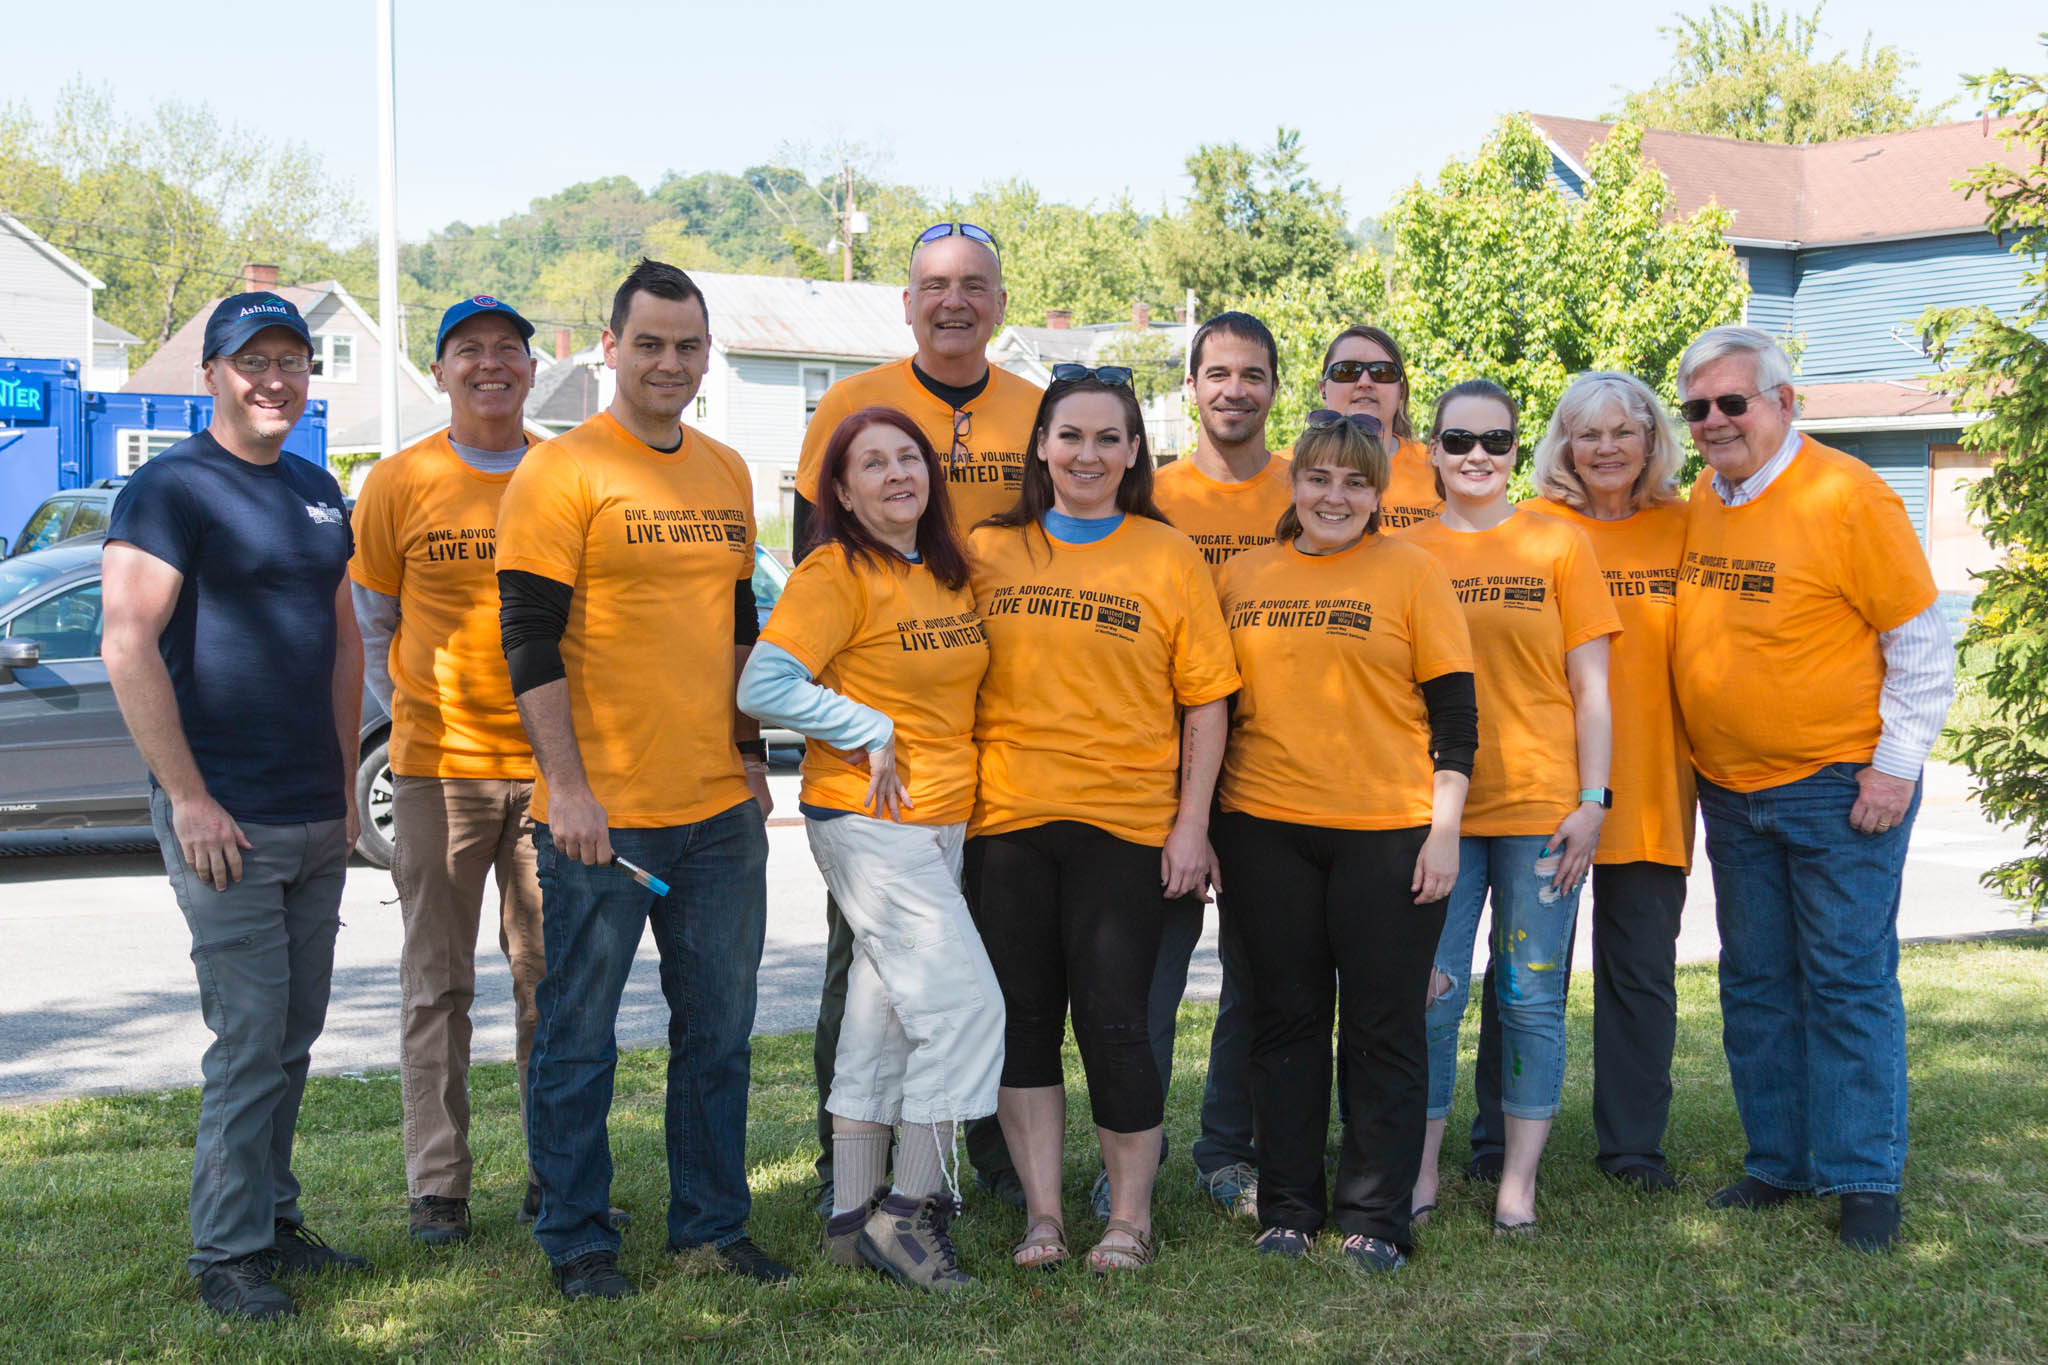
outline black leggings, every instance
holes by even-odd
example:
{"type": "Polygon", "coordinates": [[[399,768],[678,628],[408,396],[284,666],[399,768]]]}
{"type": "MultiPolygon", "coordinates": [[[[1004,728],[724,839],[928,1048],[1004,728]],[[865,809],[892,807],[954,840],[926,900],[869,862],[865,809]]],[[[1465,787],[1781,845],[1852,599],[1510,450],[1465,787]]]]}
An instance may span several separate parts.
{"type": "Polygon", "coordinates": [[[1007,1016],[1002,1086],[1016,1088],[1059,1086],[1065,1082],[1061,1053],[1069,1001],[1096,1125],[1115,1133],[1143,1132],[1163,1122],[1163,1084],[1150,1048],[1147,1003],[1163,925],[1159,849],[1131,843],[1085,823],[1060,821],[969,841],[966,870],[979,889],[968,900],[1003,993],[1007,1016]]]}
{"type": "Polygon", "coordinates": [[[1425,999],[1447,902],[1416,905],[1410,883],[1428,828],[1356,831],[1279,822],[1233,812],[1219,815],[1211,828],[1228,896],[1222,928],[1249,968],[1254,1013],[1250,1068],[1261,1225],[1316,1233],[1327,1219],[1323,1156],[1329,1116],[1332,1023],[1335,1018],[1347,1109],[1334,1192],[1334,1220],[1340,1229],[1410,1247],[1410,1198],[1419,1170],[1425,1129],[1428,1071],[1425,999]]]}

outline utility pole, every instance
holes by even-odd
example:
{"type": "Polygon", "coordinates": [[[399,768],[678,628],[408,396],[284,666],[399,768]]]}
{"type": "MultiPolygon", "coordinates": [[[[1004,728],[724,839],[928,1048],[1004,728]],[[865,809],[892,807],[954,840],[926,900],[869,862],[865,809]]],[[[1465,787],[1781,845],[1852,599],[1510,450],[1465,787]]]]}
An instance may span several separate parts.
{"type": "Polygon", "coordinates": [[[402,344],[402,326],[398,296],[398,268],[396,206],[394,0],[379,0],[377,7],[377,53],[379,168],[379,237],[378,260],[380,332],[380,455],[387,458],[397,452],[401,438],[398,374],[399,350],[402,344]]]}

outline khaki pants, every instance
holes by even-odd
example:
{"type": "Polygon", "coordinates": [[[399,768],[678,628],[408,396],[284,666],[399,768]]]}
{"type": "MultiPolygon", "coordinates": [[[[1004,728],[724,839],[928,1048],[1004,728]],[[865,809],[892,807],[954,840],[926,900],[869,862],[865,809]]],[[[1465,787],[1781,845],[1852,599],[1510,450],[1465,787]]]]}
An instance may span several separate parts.
{"type": "Polygon", "coordinates": [[[499,893],[499,944],[510,966],[515,1010],[517,1071],[524,1133],[528,1061],[535,1025],[535,991],[545,969],[540,895],[528,808],[533,784],[522,781],[394,777],[393,813],[397,839],[393,873],[401,904],[405,938],[400,961],[403,1140],[409,1196],[469,1197],[472,1160],[467,1141],[470,1113],[467,1086],[472,1030],[469,1012],[475,995],[475,953],[486,873],[494,871],[499,893]]]}

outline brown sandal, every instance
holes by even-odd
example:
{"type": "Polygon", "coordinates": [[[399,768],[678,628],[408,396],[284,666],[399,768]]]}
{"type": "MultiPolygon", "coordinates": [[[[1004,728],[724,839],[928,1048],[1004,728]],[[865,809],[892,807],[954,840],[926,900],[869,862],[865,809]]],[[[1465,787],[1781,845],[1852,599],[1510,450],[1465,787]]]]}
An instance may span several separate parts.
{"type": "Polygon", "coordinates": [[[1012,1250],[1013,1264],[1022,1269],[1033,1270],[1050,1269],[1068,1260],[1071,1254],[1065,1239],[1063,1222],[1057,1215],[1044,1214],[1033,1218],[1029,1221],[1023,1237],[1012,1250]],[[1053,1237],[1034,1241],[1033,1236],[1042,1227],[1050,1227],[1053,1237]]]}
{"type": "Polygon", "coordinates": [[[1110,1218],[1105,1225],[1104,1236],[1088,1254],[1088,1262],[1091,1270],[1098,1274],[1137,1269],[1150,1265],[1154,1259],[1155,1249],[1151,1235],[1136,1225],[1122,1219],[1110,1218]],[[1120,1233],[1130,1237],[1136,1245],[1127,1247],[1106,1244],[1107,1236],[1120,1233]]]}

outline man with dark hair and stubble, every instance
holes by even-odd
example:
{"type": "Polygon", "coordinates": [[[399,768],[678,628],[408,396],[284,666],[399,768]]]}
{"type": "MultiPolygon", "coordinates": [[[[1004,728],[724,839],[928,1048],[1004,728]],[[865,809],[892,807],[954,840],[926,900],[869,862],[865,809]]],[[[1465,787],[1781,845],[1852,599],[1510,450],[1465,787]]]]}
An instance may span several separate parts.
{"type": "MultiPolygon", "coordinates": [[[[910,416],[923,430],[947,470],[948,495],[961,536],[987,517],[1009,509],[1018,497],[1031,428],[1042,393],[1037,384],[988,363],[987,348],[1008,304],[997,241],[975,223],[934,223],[912,243],[903,309],[917,348],[912,356],[841,379],[827,391],[808,423],[799,463],[793,540],[799,559],[807,550],[809,521],[823,455],[834,431],[847,416],[875,405],[892,407],[910,416]]],[[[834,1212],[832,1121],[827,1111],[854,939],[828,894],[826,972],[814,1042],[814,1067],[818,1084],[819,1214],[834,1212]]],[[[1023,1208],[1023,1193],[999,1126],[992,1116],[964,1125],[966,1149],[980,1185],[1014,1207],[1023,1208]]],[[[845,1191],[847,1211],[858,1207],[869,1191],[845,1191]]]]}
{"type": "Polygon", "coordinates": [[[524,457],[501,502],[497,535],[502,643],[516,704],[539,768],[532,799],[545,955],[528,1079],[528,1152],[541,1197],[534,1230],[566,1298],[621,1298],[637,1292],[616,1265],[620,1234],[608,1212],[612,1168],[607,1123],[617,1058],[616,1015],[639,940],[651,922],[670,1017],[665,1123],[670,1184],[667,1230],[671,1253],[708,1248],[729,1272],[766,1282],[792,1274],[751,1242],[745,1158],[750,1050],[766,912],[766,766],[756,723],[735,707],[736,680],[758,632],[751,586],[755,535],[749,474],[737,453],[679,422],[708,367],[710,338],[704,294],[680,269],[644,259],[618,289],[601,347],[618,385],[609,408],[524,457]]]}
{"type": "Polygon", "coordinates": [[[216,399],[209,428],[145,463],[122,491],[112,514],[103,561],[104,659],[122,714],[150,770],[152,824],[191,939],[203,1016],[216,1041],[205,1051],[189,1210],[194,1249],[187,1263],[207,1307],[225,1316],[266,1321],[296,1312],[279,1274],[368,1269],[365,1259],[334,1250],[306,1228],[291,1153],[313,1045],[325,1023],[345,866],[359,830],[353,783],[364,659],[344,573],[352,544],[341,492],[332,474],[282,450],[307,401],[313,344],[295,306],[262,291],[225,298],[208,318],[202,356],[206,389],[216,399]]]}

